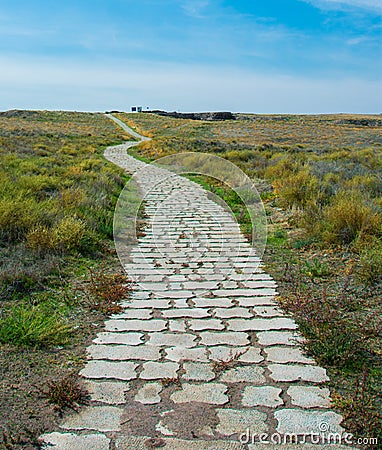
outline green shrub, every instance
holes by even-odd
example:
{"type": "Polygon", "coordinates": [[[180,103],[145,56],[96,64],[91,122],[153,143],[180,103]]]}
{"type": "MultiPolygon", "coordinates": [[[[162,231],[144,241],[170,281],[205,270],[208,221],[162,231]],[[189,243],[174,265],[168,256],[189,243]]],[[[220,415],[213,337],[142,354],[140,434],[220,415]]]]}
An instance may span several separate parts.
{"type": "Polygon", "coordinates": [[[0,342],[4,344],[12,344],[20,346],[35,346],[42,347],[54,345],[62,345],[67,343],[69,339],[69,334],[71,330],[71,326],[64,322],[63,319],[56,314],[49,313],[43,308],[36,306],[29,306],[23,305],[12,308],[4,317],[0,319],[0,342]]]}
{"type": "Polygon", "coordinates": [[[375,212],[360,193],[353,191],[341,191],[335,196],[332,204],[325,209],[324,214],[324,226],[325,230],[323,234],[324,241],[335,244],[350,244],[362,234],[371,235],[381,233],[381,215],[375,212]]]}
{"type": "Polygon", "coordinates": [[[39,226],[27,232],[26,237],[27,247],[35,251],[41,251],[53,249],[55,247],[56,241],[55,236],[51,229],[44,226],[39,226]]]}
{"type": "Polygon", "coordinates": [[[304,208],[308,202],[313,200],[317,196],[318,190],[318,182],[317,178],[309,174],[309,169],[305,168],[298,172],[276,179],[272,183],[276,194],[279,198],[279,203],[285,207],[293,207],[304,208]]]}
{"type": "Polygon", "coordinates": [[[43,215],[39,204],[32,198],[20,195],[18,198],[4,198],[0,199],[0,239],[10,242],[15,242],[23,238],[26,233],[40,222],[43,220],[43,215]]]}
{"type": "Polygon", "coordinates": [[[70,217],[70,216],[62,219],[53,229],[54,239],[57,246],[60,246],[69,251],[76,249],[80,246],[80,240],[84,237],[86,229],[86,225],[84,221],[76,217],[70,217]]]}
{"type": "Polygon", "coordinates": [[[360,260],[360,266],[357,272],[357,277],[359,281],[367,285],[374,284],[382,281],[382,240],[374,240],[367,246],[361,251],[360,260]]]}

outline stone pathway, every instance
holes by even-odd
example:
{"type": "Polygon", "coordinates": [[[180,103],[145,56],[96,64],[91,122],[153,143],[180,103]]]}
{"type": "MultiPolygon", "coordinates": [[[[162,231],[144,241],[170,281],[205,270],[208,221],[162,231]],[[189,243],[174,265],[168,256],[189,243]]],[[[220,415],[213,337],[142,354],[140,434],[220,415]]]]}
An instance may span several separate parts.
{"type": "Polygon", "coordinates": [[[334,432],[342,432],[340,415],[330,409],[330,391],[323,385],[328,379],[325,370],[303,354],[299,345],[301,339],[294,321],[279,309],[275,300],[277,285],[261,267],[261,262],[243,236],[230,214],[210,199],[202,188],[190,181],[157,167],[143,163],[127,155],[126,149],[135,143],[126,144],[107,149],[105,157],[130,172],[134,172],[145,199],[145,209],[148,219],[145,235],[131,251],[131,261],[124,266],[128,274],[137,283],[130,300],[123,302],[123,312],[111,317],[88,350],[89,361],[81,373],[92,396],[91,404],[79,413],[68,415],[61,425],[61,431],[42,436],[46,448],[78,450],[133,450],[154,448],[204,450],[279,448],[292,449],[350,448],[337,445],[282,445],[258,444],[258,435],[264,433],[277,439],[289,433],[304,434],[334,432]]]}

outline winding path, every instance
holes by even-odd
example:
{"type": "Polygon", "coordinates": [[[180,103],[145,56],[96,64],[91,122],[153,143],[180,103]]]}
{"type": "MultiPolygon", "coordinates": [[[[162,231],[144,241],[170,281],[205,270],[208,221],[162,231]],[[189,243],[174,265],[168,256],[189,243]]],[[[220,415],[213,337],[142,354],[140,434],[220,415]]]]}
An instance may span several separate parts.
{"type": "MultiPolygon", "coordinates": [[[[145,197],[145,211],[148,216],[145,235],[131,251],[130,261],[125,264],[126,272],[137,282],[131,298],[123,303],[123,311],[106,321],[104,331],[100,333],[88,349],[89,359],[81,373],[92,396],[91,404],[80,412],[66,417],[60,431],[42,436],[45,443],[62,450],[134,450],[156,448],[191,450],[329,448],[325,445],[302,446],[258,444],[258,435],[264,432],[278,440],[288,433],[304,434],[343,431],[340,425],[342,417],[330,409],[329,389],[322,386],[328,379],[325,370],[301,352],[295,322],[278,308],[275,300],[276,284],[261,268],[261,262],[243,236],[229,213],[212,201],[201,187],[186,179],[135,159],[127,154],[127,149],[138,142],[129,142],[106,150],[105,158],[130,172],[134,172],[139,186],[145,197]],[[247,445],[247,438],[257,443],[247,445]]],[[[109,116],[134,137],[144,139],[113,116],[109,116]]],[[[330,448],[349,448],[333,444],[330,448]]]]}

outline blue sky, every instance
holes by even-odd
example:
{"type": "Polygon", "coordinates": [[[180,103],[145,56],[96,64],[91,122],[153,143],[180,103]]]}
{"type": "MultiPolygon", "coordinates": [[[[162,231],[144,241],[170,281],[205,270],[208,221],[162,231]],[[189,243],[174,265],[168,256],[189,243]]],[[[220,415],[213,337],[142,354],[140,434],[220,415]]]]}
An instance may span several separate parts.
{"type": "Polygon", "coordinates": [[[0,110],[14,108],[87,110],[126,109],[135,104],[168,110],[189,111],[224,110],[265,113],[316,113],[337,112],[382,113],[382,0],[88,0],[0,0],[0,110]]]}

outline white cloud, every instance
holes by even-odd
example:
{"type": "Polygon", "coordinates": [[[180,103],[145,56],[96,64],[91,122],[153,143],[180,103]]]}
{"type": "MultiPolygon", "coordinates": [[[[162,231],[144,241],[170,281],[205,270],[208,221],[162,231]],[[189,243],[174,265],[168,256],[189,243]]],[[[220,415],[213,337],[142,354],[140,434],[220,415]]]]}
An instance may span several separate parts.
{"type": "Polygon", "coordinates": [[[366,9],[373,10],[377,12],[382,13],[382,0],[302,0],[314,5],[319,8],[326,9],[337,9],[337,8],[341,9],[345,7],[353,7],[366,9]]]}
{"type": "Polygon", "coordinates": [[[17,108],[34,109],[61,109],[99,111],[113,109],[128,110],[131,105],[137,104],[154,108],[183,111],[229,110],[239,112],[280,113],[322,113],[339,112],[380,113],[382,82],[353,78],[313,79],[278,75],[272,76],[264,74],[230,68],[180,65],[159,63],[155,64],[140,63],[139,61],[116,65],[89,65],[65,61],[49,60],[31,61],[0,58],[0,65],[6,70],[0,71],[0,110],[17,108]]]}
{"type": "Polygon", "coordinates": [[[209,6],[210,0],[184,0],[181,5],[186,14],[192,17],[197,18],[202,18],[204,17],[203,13],[205,9],[205,8],[209,6]]]}

